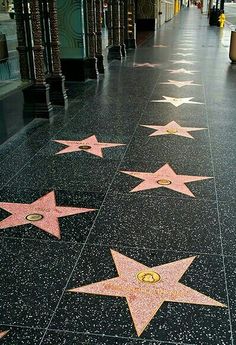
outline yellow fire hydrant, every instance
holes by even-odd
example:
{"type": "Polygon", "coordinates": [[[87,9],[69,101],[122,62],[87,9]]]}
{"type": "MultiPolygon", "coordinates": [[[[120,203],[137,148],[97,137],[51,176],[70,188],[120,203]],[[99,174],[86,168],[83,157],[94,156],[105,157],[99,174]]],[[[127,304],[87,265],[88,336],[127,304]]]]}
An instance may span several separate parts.
{"type": "Polygon", "coordinates": [[[223,28],[224,27],[225,19],[225,14],[222,12],[219,17],[218,20],[220,24],[220,28],[223,28]]]}

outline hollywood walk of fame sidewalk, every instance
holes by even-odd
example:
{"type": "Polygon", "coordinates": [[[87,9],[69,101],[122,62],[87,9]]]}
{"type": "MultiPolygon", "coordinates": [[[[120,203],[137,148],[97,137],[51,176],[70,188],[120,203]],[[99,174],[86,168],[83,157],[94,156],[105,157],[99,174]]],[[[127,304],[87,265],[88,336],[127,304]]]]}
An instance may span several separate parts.
{"type": "Polygon", "coordinates": [[[69,108],[66,113],[59,109],[50,122],[38,119],[0,147],[0,217],[1,267],[0,344],[7,345],[95,344],[100,345],[216,345],[220,344],[233,345],[236,338],[236,304],[235,299],[236,269],[236,251],[235,212],[236,208],[235,135],[236,126],[235,111],[236,69],[228,62],[228,52],[221,43],[219,29],[208,27],[207,21],[195,7],[181,11],[172,21],[165,24],[122,61],[112,61],[107,67],[103,79],[69,87],[69,108]]]}

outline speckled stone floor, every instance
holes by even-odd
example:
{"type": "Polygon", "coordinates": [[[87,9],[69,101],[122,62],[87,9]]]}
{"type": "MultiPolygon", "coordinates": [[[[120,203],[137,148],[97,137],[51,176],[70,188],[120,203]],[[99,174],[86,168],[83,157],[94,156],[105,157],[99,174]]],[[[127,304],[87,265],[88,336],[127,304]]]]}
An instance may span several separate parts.
{"type": "Polygon", "coordinates": [[[0,343],[6,345],[165,345],[169,344],[202,345],[233,345],[236,337],[236,240],[235,220],[236,200],[236,139],[236,67],[228,62],[228,49],[222,42],[222,31],[218,28],[210,28],[205,17],[195,7],[183,11],[140,45],[136,51],[130,51],[124,61],[112,61],[99,81],[69,85],[70,104],[67,112],[58,109],[50,120],[35,119],[14,136],[0,145],[0,238],[1,246],[0,343]]]}

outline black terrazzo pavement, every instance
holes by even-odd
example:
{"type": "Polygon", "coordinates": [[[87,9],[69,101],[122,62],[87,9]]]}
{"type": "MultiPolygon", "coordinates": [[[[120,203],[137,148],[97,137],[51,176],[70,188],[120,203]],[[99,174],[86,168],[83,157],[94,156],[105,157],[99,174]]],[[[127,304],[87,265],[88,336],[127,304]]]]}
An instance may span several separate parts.
{"type": "MultiPolygon", "coordinates": [[[[0,264],[1,268],[0,331],[9,331],[0,341],[4,345],[224,345],[233,345],[236,337],[236,246],[235,223],[236,197],[235,116],[236,68],[228,61],[228,49],[222,44],[218,28],[208,26],[207,19],[196,7],[184,10],[145,41],[136,51],[130,51],[124,61],[112,61],[98,82],[68,83],[70,100],[68,111],[57,109],[50,121],[36,119],[0,146],[0,202],[31,203],[50,191],[55,190],[57,205],[62,206],[94,208],[98,211],[60,218],[61,241],[30,224],[0,230],[0,264]],[[116,277],[117,273],[110,249],[151,267],[194,256],[195,260],[180,279],[181,283],[226,305],[222,308],[212,306],[165,302],[139,337],[136,333],[126,298],[80,293],[70,293],[69,289],[116,277]],[[212,176],[214,179],[187,183],[195,198],[165,188],[129,193],[142,180],[120,173],[121,170],[153,172],[168,162],[178,175],[212,176]],[[79,140],[95,134],[99,141],[126,144],[126,146],[103,149],[104,159],[84,152],[76,152],[64,155],[55,155],[63,146],[51,140],[79,140]],[[139,125],[164,125],[173,120],[185,127],[205,127],[204,131],[190,132],[195,139],[173,136],[148,136],[154,131],[139,125]],[[176,107],[169,103],[150,103],[153,99],[160,100],[164,96],[179,98],[190,97],[203,104],[186,104],[176,107]],[[169,80],[191,81],[201,85],[180,87],[160,84],[169,80]],[[199,71],[194,74],[172,74],[166,70],[180,68],[199,71]],[[133,63],[161,63],[157,68],[134,68],[133,63]],[[194,65],[174,64],[171,60],[197,61],[194,65]],[[153,48],[153,44],[165,44],[167,48],[153,48]],[[183,47],[194,47],[192,51],[182,50],[183,47]],[[183,56],[176,54],[181,52],[194,54],[183,56]]],[[[0,209],[0,222],[10,214],[0,209]]],[[[4,129],[1,142],[8,138],[4,129]]]]}

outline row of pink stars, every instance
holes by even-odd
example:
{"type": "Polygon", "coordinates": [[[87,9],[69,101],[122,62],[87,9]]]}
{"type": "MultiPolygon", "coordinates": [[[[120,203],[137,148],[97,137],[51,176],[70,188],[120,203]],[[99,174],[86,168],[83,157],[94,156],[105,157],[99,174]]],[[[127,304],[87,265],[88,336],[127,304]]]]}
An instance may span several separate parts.
{"type": "MultiPolygon", "coordinates": [[[[137,334],[140,336],[164,302],[187,303],[212,306],[225,307],[225,305],[179,282],[181,278],[188,269],[195,257],[188,258],[161,265],[155,266],[151,268],[113,250],[111,252],[117,270],[118,276],[114,278],[80,287],[68,290],[69,292],[101,295],[121,297],[125,297],[127,301],[137,334]]],[[[57,206],[54,190],[30,204],[1,202],[0,207],[11,213],[9,217],[0,222],[0,229],[21,225],[30,224],[37,225],[38,228],[58,238],[61,237],[58,218],[71,215],[96,211],[95,209],[57,206]]],[[[198,181],[211,178],[209,177],[181,175],[177,175],[169,165],[166,164],[153,173],[126,171],[121,172],[142,180],[131,192],[160,188],[167,188],[194,197],[192,193],[186,185],[189,182],[198,181]]],[[[74,141],[54,140],[67,147],[56,154],[62,154],[80,151],[84,151],[99,157],[103,157],[102,149],[125,145],[116,143],[104,143],[98,142],[96,136],[94,135],[79,141],[74,141]]],[[[193,139],[189,132],[194,131],[202,130],[206,128],[181,127],[178,123],[173,121],[164,126],[144,125],[142,126],[156,130],[149,136],[167,135],[171,134],[193,139]]],[[[171,103],[176,106],[180,106],[180,99],[173,99],[171,103]]],[[[0,332],[0,338],[6,335],[8,331],[0,332]]],[[[184,103],[188,103],[191,99],[186,99],[184,103]]],[[[166,96],[164,101],[169,101],[166,96]]],[[[161,45],[158,47],[166,47],[161,45]]]]}
{"type": "MultiPolygon", "coordinates": [[[[118,276],[114,278],[71,289],[69,291],[76,293],[95,294],[100,295],[122,297],[126,299],[138,337],[140,336],[149,324],[164,302],[185,303],[221,307],[227,306],[179,282],[196,257],[191,257],[161,265],[149,267],[130,258],[116,251],[110,250],[115,264],[118,276]]],[[[181,175],[177,175],[169,165],[166,164],[154,173],[134,172],[122,171],[124,173],[143,180],[143,182],[133,189],[132,192],[149,189],[165,187],[190,196],[194,196],[184,183],[206,179],[210,177],[201,177],[181,175]]],[[[189,138],[194,138],[187,132],[197,130],[201,130],[204,128],[183,128],[173,121],[165,126],[153,126],[145,125],[145,127],[151,128],[157,130],[150,136],[169,134],[173,134],[185,136],[189,138]]],[[[161,45],[157,47],[166,47],[161,45]]]]}

